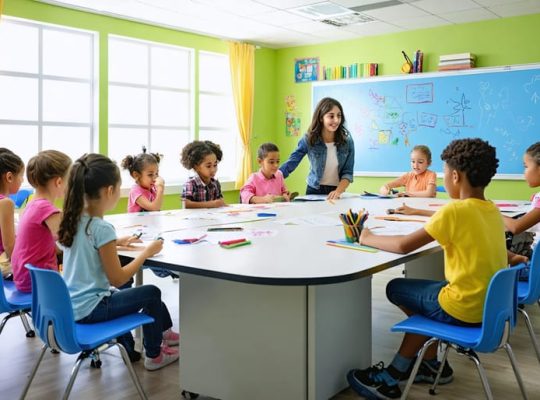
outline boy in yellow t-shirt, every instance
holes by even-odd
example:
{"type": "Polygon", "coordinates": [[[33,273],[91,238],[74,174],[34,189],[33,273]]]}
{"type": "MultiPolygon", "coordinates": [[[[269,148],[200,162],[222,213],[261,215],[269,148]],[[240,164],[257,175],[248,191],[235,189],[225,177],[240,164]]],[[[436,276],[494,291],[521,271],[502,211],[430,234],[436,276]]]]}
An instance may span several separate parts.
{"type": "MultiPolygon", "coordinates": [[[[485,294],[491,278],[498,270],[507,267],[508,261],[519,262],[520,258],[510,258],[506,251],[503,219],[497,207],[490,201],[485,199],[484,190],[499,167],[495,149],[482,139],[462,139],[451,142],[442,152],[441,158],[444,162],[444,185],[450,197],[455,200],[437,211],[424,227],[408,235],[396,236],[375,235],[368,229],[363,229],[359,243],[398,253],[409,253],[437,239],[444,251],[445,281],[397,278],[388,283],[386,290],[388,299],[403,310],[409,316],[418,314],[446,323],[464,326],[473,326],[481,324],[485,294]]],[[[346,376],[353,389],[360,394],[369,398],[388,399],[398,398],[402,395],[398,383],[407,379],[417,353],[429,337],[405,333],[400,349],[387,369],[382,362],[364,370],[351,370],[346,376]]],[[[436,356],[436,346],[431,346],[427,351],[414,382],[433,382],[439,366],[436,356]]],[[[448,383],[453,379],[453,371],[449,365],[445,364],[439,384],[448,383]]]]}

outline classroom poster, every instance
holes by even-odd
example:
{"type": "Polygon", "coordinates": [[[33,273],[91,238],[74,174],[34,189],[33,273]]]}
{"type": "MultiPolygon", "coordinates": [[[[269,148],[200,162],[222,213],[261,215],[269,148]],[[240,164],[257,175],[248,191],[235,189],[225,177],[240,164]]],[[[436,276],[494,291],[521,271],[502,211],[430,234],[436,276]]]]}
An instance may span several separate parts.
{"type": "Polygon", "coordinates": [[[317,81],[319,74],[319,57],[310,57],[312,58],[295,59],[295,83],[304,82],[317,81]]]}
{"type": "Polygon", "coordinates": [[[295,136],[299,136],[301,127],[301,118],[300,113],[297,112],[296,99],[294,95],[290,95],[285,97],[285,134],[290,137],[295,136]]]}

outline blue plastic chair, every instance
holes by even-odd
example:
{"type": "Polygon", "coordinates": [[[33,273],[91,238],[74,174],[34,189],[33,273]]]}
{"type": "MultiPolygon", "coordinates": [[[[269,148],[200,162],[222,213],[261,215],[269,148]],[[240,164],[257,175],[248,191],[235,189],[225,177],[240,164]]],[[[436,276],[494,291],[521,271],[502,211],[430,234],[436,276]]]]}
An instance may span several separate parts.
{"type": "Polygon", "coordinates": [[[430,390],[430,394],[434,394],[451,346],[459,353],[465,355],[474,362],[478,370],[487,399],[493,399],[492,393],[484,369],[476,352],[490,353],[504,347],[508,355],[524,399],[528,398],[518,369],[514,355],[508,340],[511,331],[515,325],[517,310],[517,274],[520,267],[500,269],[493,277],[488,288],[485,301],[482,323],[481,327],[465,327],[442,323],[419,315],[414,315],[392,327],[390,331],[416,334],[431,337],[420,350],[401,399],[406,399],[425,353],[430,345],[440,340],[446,346],[438,373],[434,383],[430,390]]]}
{"type": "Polygon", "coordinates": [[[38,359],[22,392],[21,399],[24,399],[40,364],[47,348],[53,349],[70,354],[80,353],[71,374],[68,385],[64,393],[63,400],[68,398],[82,361],[115,345],[119,347],[120,353],[141,398],[147,399],[132,366],[127,352],[123,346],[114,339],[144,324],[152,323],[154,319],[142,313],[135,313],[117,318],[113,320],[91,324],[81,324],[74,321],[72,305],[67,287],[61,275],[55,271],[36,268],[27,264],[32,280],[32,313],[35,327],[44,344],[38,359]]]}
{"type": "MultiPolygon", "coordinates": [[[[536,303],[540,306],[540,242],[536,244],[531,257],[529,265],[529,280],[525,282],[518,281],[518,303],[521,305],[532,305],[536,303]]],[[[540,347],[536,338],[530,317],[524,308],[518,308],[518,310],[524,317],[537,357],[540,363],[540,347]]]]}
{"type": "Polygon", "coordinates": [[[14,203],[15,204],[15,208],[21,208],[28,200],[30,196],[34,193],[34,189],[20,189],[17,193],[8,195],[14,203]]]}
{"type": "Polygon", "coordinates": [[[436,192],[445,193],[446,193],[446,189],[445,189],[444,185],[440,185],[436,187],[436,192]]]}
{"type": "Polygon", "coordinates": [[[16,316],[20,316],[21,320],[26,331],[26,337],[35,337],[35,332],[31,327],[27,319],[27,315],[31,308],[32,297],[30,293],[23,293],[17,290],[13,281],[5,281],[2,276],[0,273],[0,282],[1,286],[0,295],[0,314],[5,313],[9,314],[3,318],[0,324],[0,335],[3,330],[5,325],[9,319],[16,316]]]}

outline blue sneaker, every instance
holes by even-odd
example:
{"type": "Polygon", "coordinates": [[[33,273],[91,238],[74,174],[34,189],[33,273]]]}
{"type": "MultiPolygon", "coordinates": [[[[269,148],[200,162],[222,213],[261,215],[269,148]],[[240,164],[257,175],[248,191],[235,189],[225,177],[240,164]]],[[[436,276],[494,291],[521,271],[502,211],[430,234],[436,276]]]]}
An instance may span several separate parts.
{"type": "Polygon", "coordinates": [[[399,372],[392,367],[384,368],[384,363],[382,362],[363,370],[355,369],[350,371],[347,375],[347,379],[352,389],[360,395],[371,400],[377,400],[381,399],[385,400],[392,399],[396,399],[401,397],[401,390],[398,385],[400,380],[399,372]]]}

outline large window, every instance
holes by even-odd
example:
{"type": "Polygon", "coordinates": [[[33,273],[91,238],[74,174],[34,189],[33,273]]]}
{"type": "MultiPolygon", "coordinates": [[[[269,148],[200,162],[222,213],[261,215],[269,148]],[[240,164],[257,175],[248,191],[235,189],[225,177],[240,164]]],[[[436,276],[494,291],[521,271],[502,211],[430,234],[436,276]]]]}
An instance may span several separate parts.
{"type": "MultiPolygon", "coordinates": [[[[164,155],[160,164],[160,173],[167,185],[184,183],[188,173],[179,163],[181,150],[193,137],[192,63],[192,50],[179,47],[135,40],[114,36],[109,36],[109,131],[108,142],[109,156],[119,163],[127,155],[138,155],[144,146],[150,152],[164,155]]],[[[123,187],[129,187],[133,182],[127,171],[122,171],[123,187]]]]}
{"type": "Polygon", "coordinates": [[[0,26],[0,145],[9,148],[21,157],[25,163],[39,151],[46,149],[56,149],[66,153],[74,160],[83,154],[97,150],[96,117],[96,102],[95,33],[71,29],[7,17],[3,17],[0,26]]]}
{"type": "Polygon", "coordinates": [[[223,181],[236,181],[239,136],[233,100],[229,61],[228,55],[200,51],[199,56],[199,140],[210,140],[220,145],[223,152],[223,159],[218,168],[218,178],[223,181]]]}

